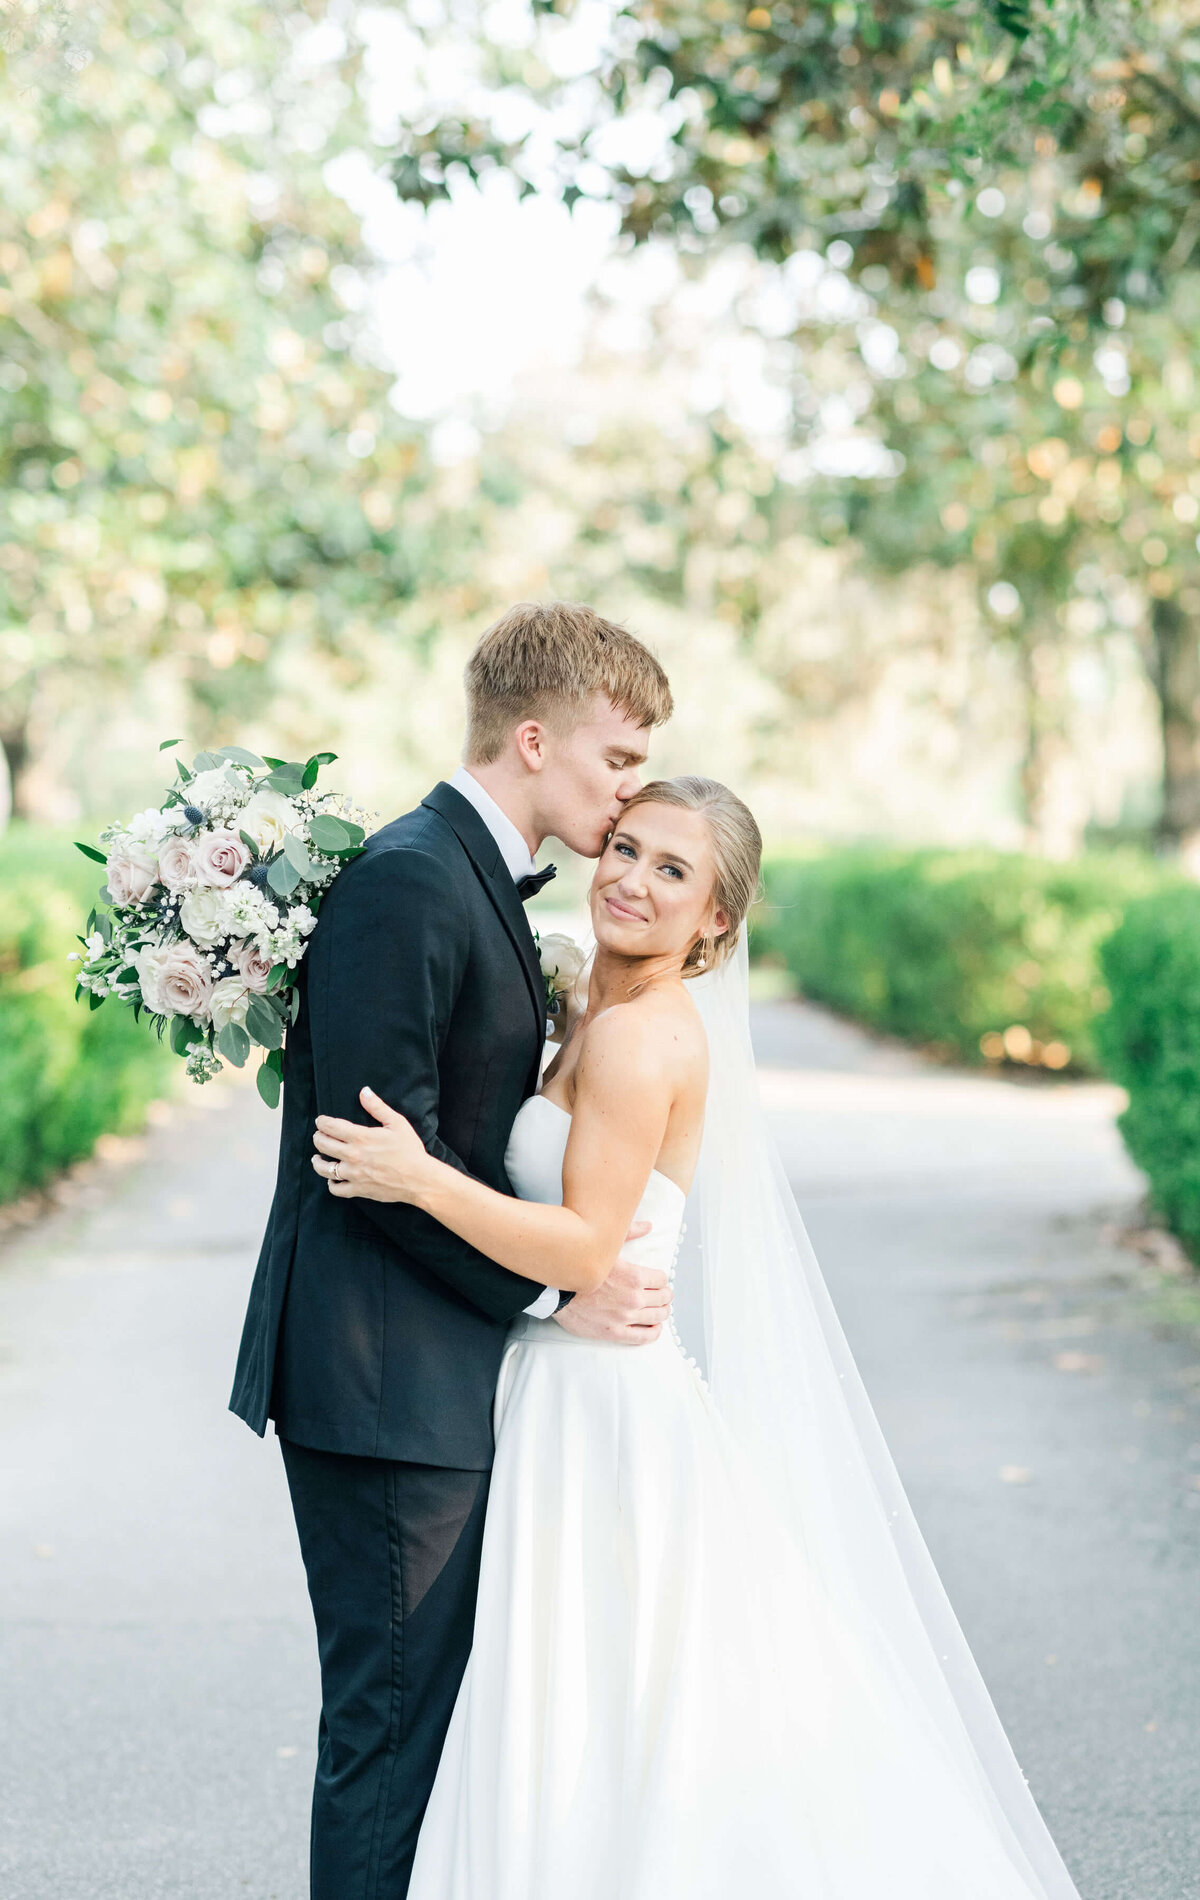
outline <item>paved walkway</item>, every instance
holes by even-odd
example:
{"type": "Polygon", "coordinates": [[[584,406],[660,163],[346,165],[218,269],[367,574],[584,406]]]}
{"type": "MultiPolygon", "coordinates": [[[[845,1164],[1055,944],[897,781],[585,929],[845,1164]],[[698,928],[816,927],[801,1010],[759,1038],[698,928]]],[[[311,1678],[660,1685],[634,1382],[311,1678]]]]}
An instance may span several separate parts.
{"type": "MultiPolygon", "coordinates": [[[[1166,1323],[1158,1280],[1112,1237],[1140,1194],[1112,1128],[1113,1094],[1100,1086],[1030,1087],[940,1072],[797,1005],[760,1005],[756,1018],[765,1094],[832,1290],[931,1546],[1022,1761],[1088,1900],[1196,1900],[1200,1893],[1200,1632],[1195,1581],[1200,1550],[1200,1334],[1166,1323]]],[[[22,1900],[304,1900],[306,1812],[317,1702],[308,1608],[275,1443],[260,1444],[224,1411],[243,1303],[269,1193],[277,1122],[245,1088],[190,1092],[147,1137],[139,1159],[98,1169],[72,1205],[0,1249],[0,1893],[22,1900]]]]}

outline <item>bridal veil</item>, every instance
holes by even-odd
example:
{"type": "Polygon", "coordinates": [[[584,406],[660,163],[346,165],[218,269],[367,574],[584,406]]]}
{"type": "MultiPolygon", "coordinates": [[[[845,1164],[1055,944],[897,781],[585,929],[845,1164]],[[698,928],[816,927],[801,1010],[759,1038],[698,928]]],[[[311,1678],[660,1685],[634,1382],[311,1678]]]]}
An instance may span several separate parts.
{"type": "Polygon", "coordinates": [[[1027,1786],[919,1531],[834,1310],[760,1104],[749,1028],[748,957],[744,939],[725,964],[688,984],[707,1031],[711,1066],[702,1156],[689,1205],[690,1244],[676,1272],[680,1328],[701,1326],[703,1355],[714,1402],[813,1574],[838,1609],[863,1659],[891,1683],[901,1683],[915,1732],[930,1736],[973,1784],[1003,1853],[1033,1900],[1078,1900],[1077,1892],[1027,1786]]]}

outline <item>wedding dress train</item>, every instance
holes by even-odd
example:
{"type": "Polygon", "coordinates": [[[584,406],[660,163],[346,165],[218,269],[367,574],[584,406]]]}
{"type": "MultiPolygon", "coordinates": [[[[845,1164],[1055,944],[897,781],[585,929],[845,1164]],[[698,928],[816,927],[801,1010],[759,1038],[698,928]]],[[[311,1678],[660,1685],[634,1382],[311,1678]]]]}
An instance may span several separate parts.
{"type": "MultiPolygon", "coordinates": [[[[836,1588],[820,1520],[783,1508],[778,1475],[737,1437],[672,1327],[646,1348],[580,1341],[551,1321],[520,1320],[502,1367],[496,1402],[497,1448],[486,1525],[474,1644],[419,1843],[409,1900],[859,1900],[1060,1900],[1075,1893],[1016,1771],[1001,1796],[972,1742],[903,1584],[888,1583],[887,1614],[863,1606],[878,1577],[836,1588]]],[[[513,1131],[506,1165],[523,1198],[558,1202],[570,1116],[540,1095],[525,1104],[513,1131]]],[[[644,1263],[672,1267],[683,1239],[685,1198],[676,1184],[653,1172],[637,1213],[653,1230],[632,1249],[644,1263]]],[[[755,1315],[764,1378],[771,1371],[773,1327],[788,1315],[767,1306],[755,1315]]],[[[859,1536],[848,1563],[886,1568],[859,1536]]],[[[815,1496],[836,1495],[838,1476],[811,1472],[815,1496]]],[[[815,1388],[805,1363],[794,1364],[794,1379],[815,1388]]],[[[848,1491],[861,1478],[844,1459],[848,1491]]]]}

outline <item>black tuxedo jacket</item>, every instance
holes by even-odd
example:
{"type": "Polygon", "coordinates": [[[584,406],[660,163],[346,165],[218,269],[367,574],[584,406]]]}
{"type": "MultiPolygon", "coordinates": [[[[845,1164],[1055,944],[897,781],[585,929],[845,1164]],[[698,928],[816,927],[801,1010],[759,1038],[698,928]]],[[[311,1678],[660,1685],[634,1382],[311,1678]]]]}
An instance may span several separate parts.
{"type": "Polygon", "coordinates": [[[413,1122],[431,1153],[507,1193],[504,1154],[515,1113],[537,1085],[545,1025],[544,989],[533,938],[514,884],[488,828],[468,802],[444,782],[420,806],[377,832],[329,888],[300,971],[300,1012],[288,1036],[277,1188],[250,1295],[230,1408],[262,1435],[271,1416],[280,1436],[314,1449],[465,1469],[486,1469],[492,1460],[491,1406],[508,1323],[541,1289],[485,1257],[420,1211],[403,1205],[334,1198],[310,1165],[315,1116],[321,1112],[367,1123],[358,1095],[366,1084],[413,1122]]]}

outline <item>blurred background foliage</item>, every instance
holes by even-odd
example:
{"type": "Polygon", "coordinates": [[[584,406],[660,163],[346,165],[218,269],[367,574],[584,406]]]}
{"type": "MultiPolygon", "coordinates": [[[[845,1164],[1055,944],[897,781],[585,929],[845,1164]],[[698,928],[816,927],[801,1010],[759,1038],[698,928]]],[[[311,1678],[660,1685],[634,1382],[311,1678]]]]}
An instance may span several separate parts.
{"type": "MultiPolygon", "coordinates": [[[[1200,405],[1193,354],[1200,299],[1200,1],[900,0],[425,0],[401,7],[238,0],[117,0],[102,12],[43,0],[4,15],[0,54],[0,802],[18,814],[1,868],[12,887],[0,996],[24,1076],[79,1073],[78,1100],[42,1152],[13,1130],[6,1194],[87,1148],[88,1128],[134,1114],[151,1072],[79,1012],[72,1055],[41,978],[77,890],[56,827],[90,825],[159,795],[158,739],[340,753],[337,782],[388,817],[458,758],[462,660],[487,619],[520,596],[584,596],[647,636],[673,673],[680,714],[655,746],[656,769],[703,769],[734,781],[761,813],[774,855],[758,945],[815,996],[950,1056],[1145,1077],[1149,1030],[1128,1012],[1151,950],[1101,950],[1123,912],[1191,929],[1180,881],[1200,868],[1200,405]],[[455,365],[413,349],[404,301],[470,216],[515,232],[524,207],[547,210],[540,277],[517,245],[470,274],[462,298],[479,309],[455,365]],[[488,397],[475,370],[491,327],[530,325],[586,232],[602,233],[577,339],[534,354],[488,397]]],[[[1182,975],[1170,1010],[1200,1013],[1182,975]]]]}

